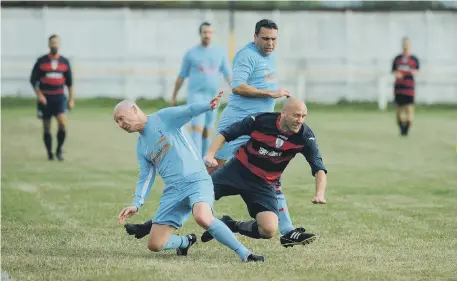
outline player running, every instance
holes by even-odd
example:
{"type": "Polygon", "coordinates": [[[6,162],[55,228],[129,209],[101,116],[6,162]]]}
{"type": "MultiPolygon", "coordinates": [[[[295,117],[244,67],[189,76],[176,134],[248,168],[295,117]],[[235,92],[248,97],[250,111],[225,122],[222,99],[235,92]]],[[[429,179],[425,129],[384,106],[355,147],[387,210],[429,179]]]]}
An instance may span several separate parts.
{"type": "MultiPolygon", "coordinates": [[[[316,193],[311,203],[326,204],[325,193],[327,178],[327,170],[323,163],[314,133],[308,126],[303,124],[307,111],[306,105],[298,99],[289,98],[286,103],[281,113],[261,113],[249,116],[225,129],[216,137],[204,159],[207,166],[217,166],[215,155],[224,144],[232,142],[243,136],[250,136],[249,140],[238,149],[234,157],[211,175],[213,181],[216,201],[225,196],[240,195],[246,204],[250,215],[254,220],[246,222],[236,221],[226,215],[221,220],[234,232],[257,239],[271,239],[277,231],[279,214],[277,198],[275,193],[276,183],[292,158],[298,153],[303,154],[310,166],[312,175],[316,178],[316,193]]],[[[303,244],[313,242],[317,236],[303,231],[299,235],[303,236],[303,244]]],[[[288,239],[283,236],[280,243],[286,247],[296,245],[296,239],[288,239]]],[[[213,238],[210,232],[204,232],[201,241],[206,242],[213,238]]]]}
{"type": "MultiPolygon", "coordinates": [[[[176,99],[178,92],[186,78],[188,78],[187,104],[197,103],[203,101],[209,100],[213,95],[219,89],[220,73],[222,73],[229,84],[231,83],[231,74],[226,54],[223,49],[212,45],[213,30],[210,23],[205,22],[200,25],[199,30],[201,39],[201,43],[187,51],[184,57],[179,75],[176,80],[174,89],[171,100],[171,106],[176,105],[176,99]]],[[[206,153],[209,147],[210,139],[217,117],[217,111],[209,111],[195,117],[191,121],[191,135],[199,153],[203,157],[206,153]]]]}
{"type": "Polygon", "coordinates": [[[264,261],[263,257],[251,253],[245,246],[241,244],[227,226],[222,222],[214,217],[212,212],[214,199],[213,185],[199,154],[195,150],[195,146],[188,141],[183,134],[182,126],[188,122],[194,117],[218,107],[222,94],[222,91],[208,103],[201,103],[184,106],[163,109],[151,115],[145,115],[135,103],[127,101],[123,101],[116,105],[114,112],[114,119],[120,128],[130,133],[139,132],[137,143],[137,155],[140,171],[135,194],[131,206],[122,209],[118,217],[119,224],[123,224],[128,218],[136,214],[149,194],[157,171],[163,179],[165,186],[155,218],[151,222],[148,244],[150,250],[156,252],[164,250],[176,249],[178,255],[186,256],[189,249],[197,240],[196,235],[179,236],[172,234],[175,229],[180,228],[192,212],[197,223],[206,230],[220,242],[236,252],[243,261],[251,262],[264,261]]]}

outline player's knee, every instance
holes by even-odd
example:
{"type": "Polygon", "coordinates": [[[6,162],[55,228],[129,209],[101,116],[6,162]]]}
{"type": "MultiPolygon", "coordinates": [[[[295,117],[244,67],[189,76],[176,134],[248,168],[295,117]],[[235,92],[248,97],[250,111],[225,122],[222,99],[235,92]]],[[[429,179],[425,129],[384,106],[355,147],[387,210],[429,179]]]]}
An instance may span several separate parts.
{"type": "Polygon", "coordinates": [[[277,231],[278,227],[271,224],[267,224],[269,225],[259,225],[259,233],[263,239],[270,239],[274,237],[277,231]]]}
{"type": "Polygon", "coordinates": [[[199,225],[205,229],[209,228],[209,227],[214,219],[214,217],[211,210],[211,206],[208,204],[204,202],[200,202],[200,203],[195,204],[193,210],[193,215],[196,222],[199,225]]]}
{"type": "Polygon", "coordinates": [[[161,242],[162,241],[149,240],[148,243],[148,249],[153,252],[159,252],[165,247],[165,243],[161,242]]]}
{"type": "Polygon", "coordinates": [[[276,214],[268,211],[269,212],[263,212],[259,213],[256,217],[257,223],[259,227],[259,233],[262,238],[267,239],[273,238],[278,229],[278,218],[276,214]]]}

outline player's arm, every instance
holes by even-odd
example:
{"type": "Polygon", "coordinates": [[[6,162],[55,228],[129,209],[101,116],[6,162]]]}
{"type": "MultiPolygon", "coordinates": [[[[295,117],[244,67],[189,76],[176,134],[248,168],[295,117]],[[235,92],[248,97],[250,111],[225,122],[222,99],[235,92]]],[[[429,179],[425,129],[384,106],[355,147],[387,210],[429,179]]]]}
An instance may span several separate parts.
{"type": "Polygon", "coordinates": [[[414,55],[412,59],[416,62],[416,68],[411,71],[412,76],[413,75],[416,75],[418,72],[420,68],[420,64],[418,58],[417,60],[417,56],[416,58],[414,55]]]}
{"type": "Polygon", "coordinates": [[[161,110],[157,113],[163,122],[169,126],[176,128],[180,128],[187,123],[193,118],[205,112],[216,109],[219,105],[223,92],[222,90],[218,95],[209,101],[201,103],[196,103],[189,105],[184,105],[176,107],[169,107],[161,110]]]}
{"type": "Polygon", "coordinates": [[[171,102],[172,106],[176,105],[176,99],[179,91],[186,77],[187,78],[188,77],[190,69],[191,63],[188,52],[184,57],[182,62],[180,71],[177,78],[175,82],[174,89],[172,95],[171,102]]]}
{"type": "Polygon", "coordinates": [[[395,57],[392,64],[392,68],[391,72],[396,78],[400,79],[404,76],[403,75],[398,69],[398,64],[397,66],[396,62],[399,57],[397,57],[399,56],[395,57]]]}
{"type": "Polygon", "coordinates": [[[247,117],[240,121],[234,123],[219,134],[215,137],[210,146],[204,160],[207,166],[212,167],[217,164],[215,157],[216,153],[220,150],[225,143],[236,139],[241,136],[246,135],[250,135],[253,130],[256,116],[252,115],[247,117]]]}
{"type": "Polygon", "coordinates": [[[220,69],[220,71],[224,76],[225,79],[230,86],[232,82],[231,70],[230,72],[230,70],[229,63],[226,55],[225,57],[224,55],[220,69]]]}
{"type": "Polygon", "coordinates": [[[138,211],[143,205],[151,190],[151,188],[155,179],[156,171],[155,167],[145,156],[138,152],[137,151],[137,156],[139,167],[139,175],[137,180],[135,193],[132,201],[131,205],[136,207],[138,211]]]}
{"type": "Polygon", "coordinates": [[[37,60],[32,70],[32,72],[30,78],[30,82],[37,96],[39,102],[46,105],[47,101],[44,95],[41,91],[39,87],[40,79],[41,75],[42,75],[41,71],[39,67],[39,60],[37,60]]]}
{"type": "Polygon", "coordinates": [[[313,204],[314,203],[326,204],[325,196],[325,192],[327,183],[327,170],[323,162],[322,157],[315,138],[314,134],[308,134],[303,137],[307,139],[306,140],[302,153],[305,157],[311,168],[311,172],[315,179],[315,195],[312,200],[313,204]]]}
{"type": "Polygon", "coordinates": [[[118,217],[118,223],[122,224],[130,217],[136,214],[140,208],[141,208],[149,194],[156,175],[156,171],[155,167],[140,151],[141,148],[139,142],[137,145],[137,158],[140,172],[137,180],[135,193],[132,201],[130,206],[123,208],[120,213],[118,217]]]}
{"type": "Polygon", "coordinates": [[[67,59],[67,63],[68,69],[64,74],[66,86],[67,86],[69,94],[69,99],[68,106],[71,110],[73,108],[74,104],[73,82],[73,78],[72,71],[69,61],[67,59]]]}
{"type": "Polygon", "coordinates": [[[247,84],[247,81],[253,72],[256,64],[255,58],[249,55],[249,53],[240,53],[238,57],[236,57],[233,66],[233,77],[231,85],[233,93],[238,95],[250,97],[272,97],[272,91],[258,89],[254,87],[247,84]]]}

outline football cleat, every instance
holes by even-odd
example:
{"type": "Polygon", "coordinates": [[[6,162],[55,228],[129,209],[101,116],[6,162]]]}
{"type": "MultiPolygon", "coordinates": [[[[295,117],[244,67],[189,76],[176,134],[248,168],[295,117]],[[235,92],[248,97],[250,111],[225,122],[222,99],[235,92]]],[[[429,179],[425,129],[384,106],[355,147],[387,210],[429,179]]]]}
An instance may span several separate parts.
{"type": "Polygon", "coordinates": [[[314,234],[305,232],[305,229],[300,227],[293,230],[280,237],[280,241],[281,245],[287,248],[288,247],[292,247],[296,245],[304,245],[309,244],[316,240],[317,236],[314,234]]]}

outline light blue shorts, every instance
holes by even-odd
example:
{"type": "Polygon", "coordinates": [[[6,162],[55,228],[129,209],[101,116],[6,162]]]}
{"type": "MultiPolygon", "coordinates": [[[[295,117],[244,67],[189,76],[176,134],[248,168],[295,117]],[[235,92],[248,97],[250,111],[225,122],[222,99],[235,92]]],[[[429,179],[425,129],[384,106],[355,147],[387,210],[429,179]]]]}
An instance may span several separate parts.
{"type": "Polygon", "coordinates": [[[180,228],[192,213],[193,204],[200,202],[205,202],[209,204],[213,210],[214,198],[214,188],[213,183],[210,177],[206,179],[198,179],[191,182],[184,182],[174,185],[166,186],[160,200],[160,202],[154,218],[152,222],[157,224],[168,225],[172,226],[176,228],[180,228]]]}
{"type": "MultiPolygon", "coordinates": [[[[193,118],[190,122],[190,126],[193,127],[202,127],[206,129],[212,130],[215,126],[215,123],[217,119],[218,114],[218,110],[217,109],[215,110],[208,111],[206,112],[201,114],[196,117],[193,118]]],[[[216,94],[215,92],[213,93],[204,93],[190,94],[187,100],[187,104],[189,105],[195,103],[199,103],[207,101],[209,102],[216,94]]]]}

